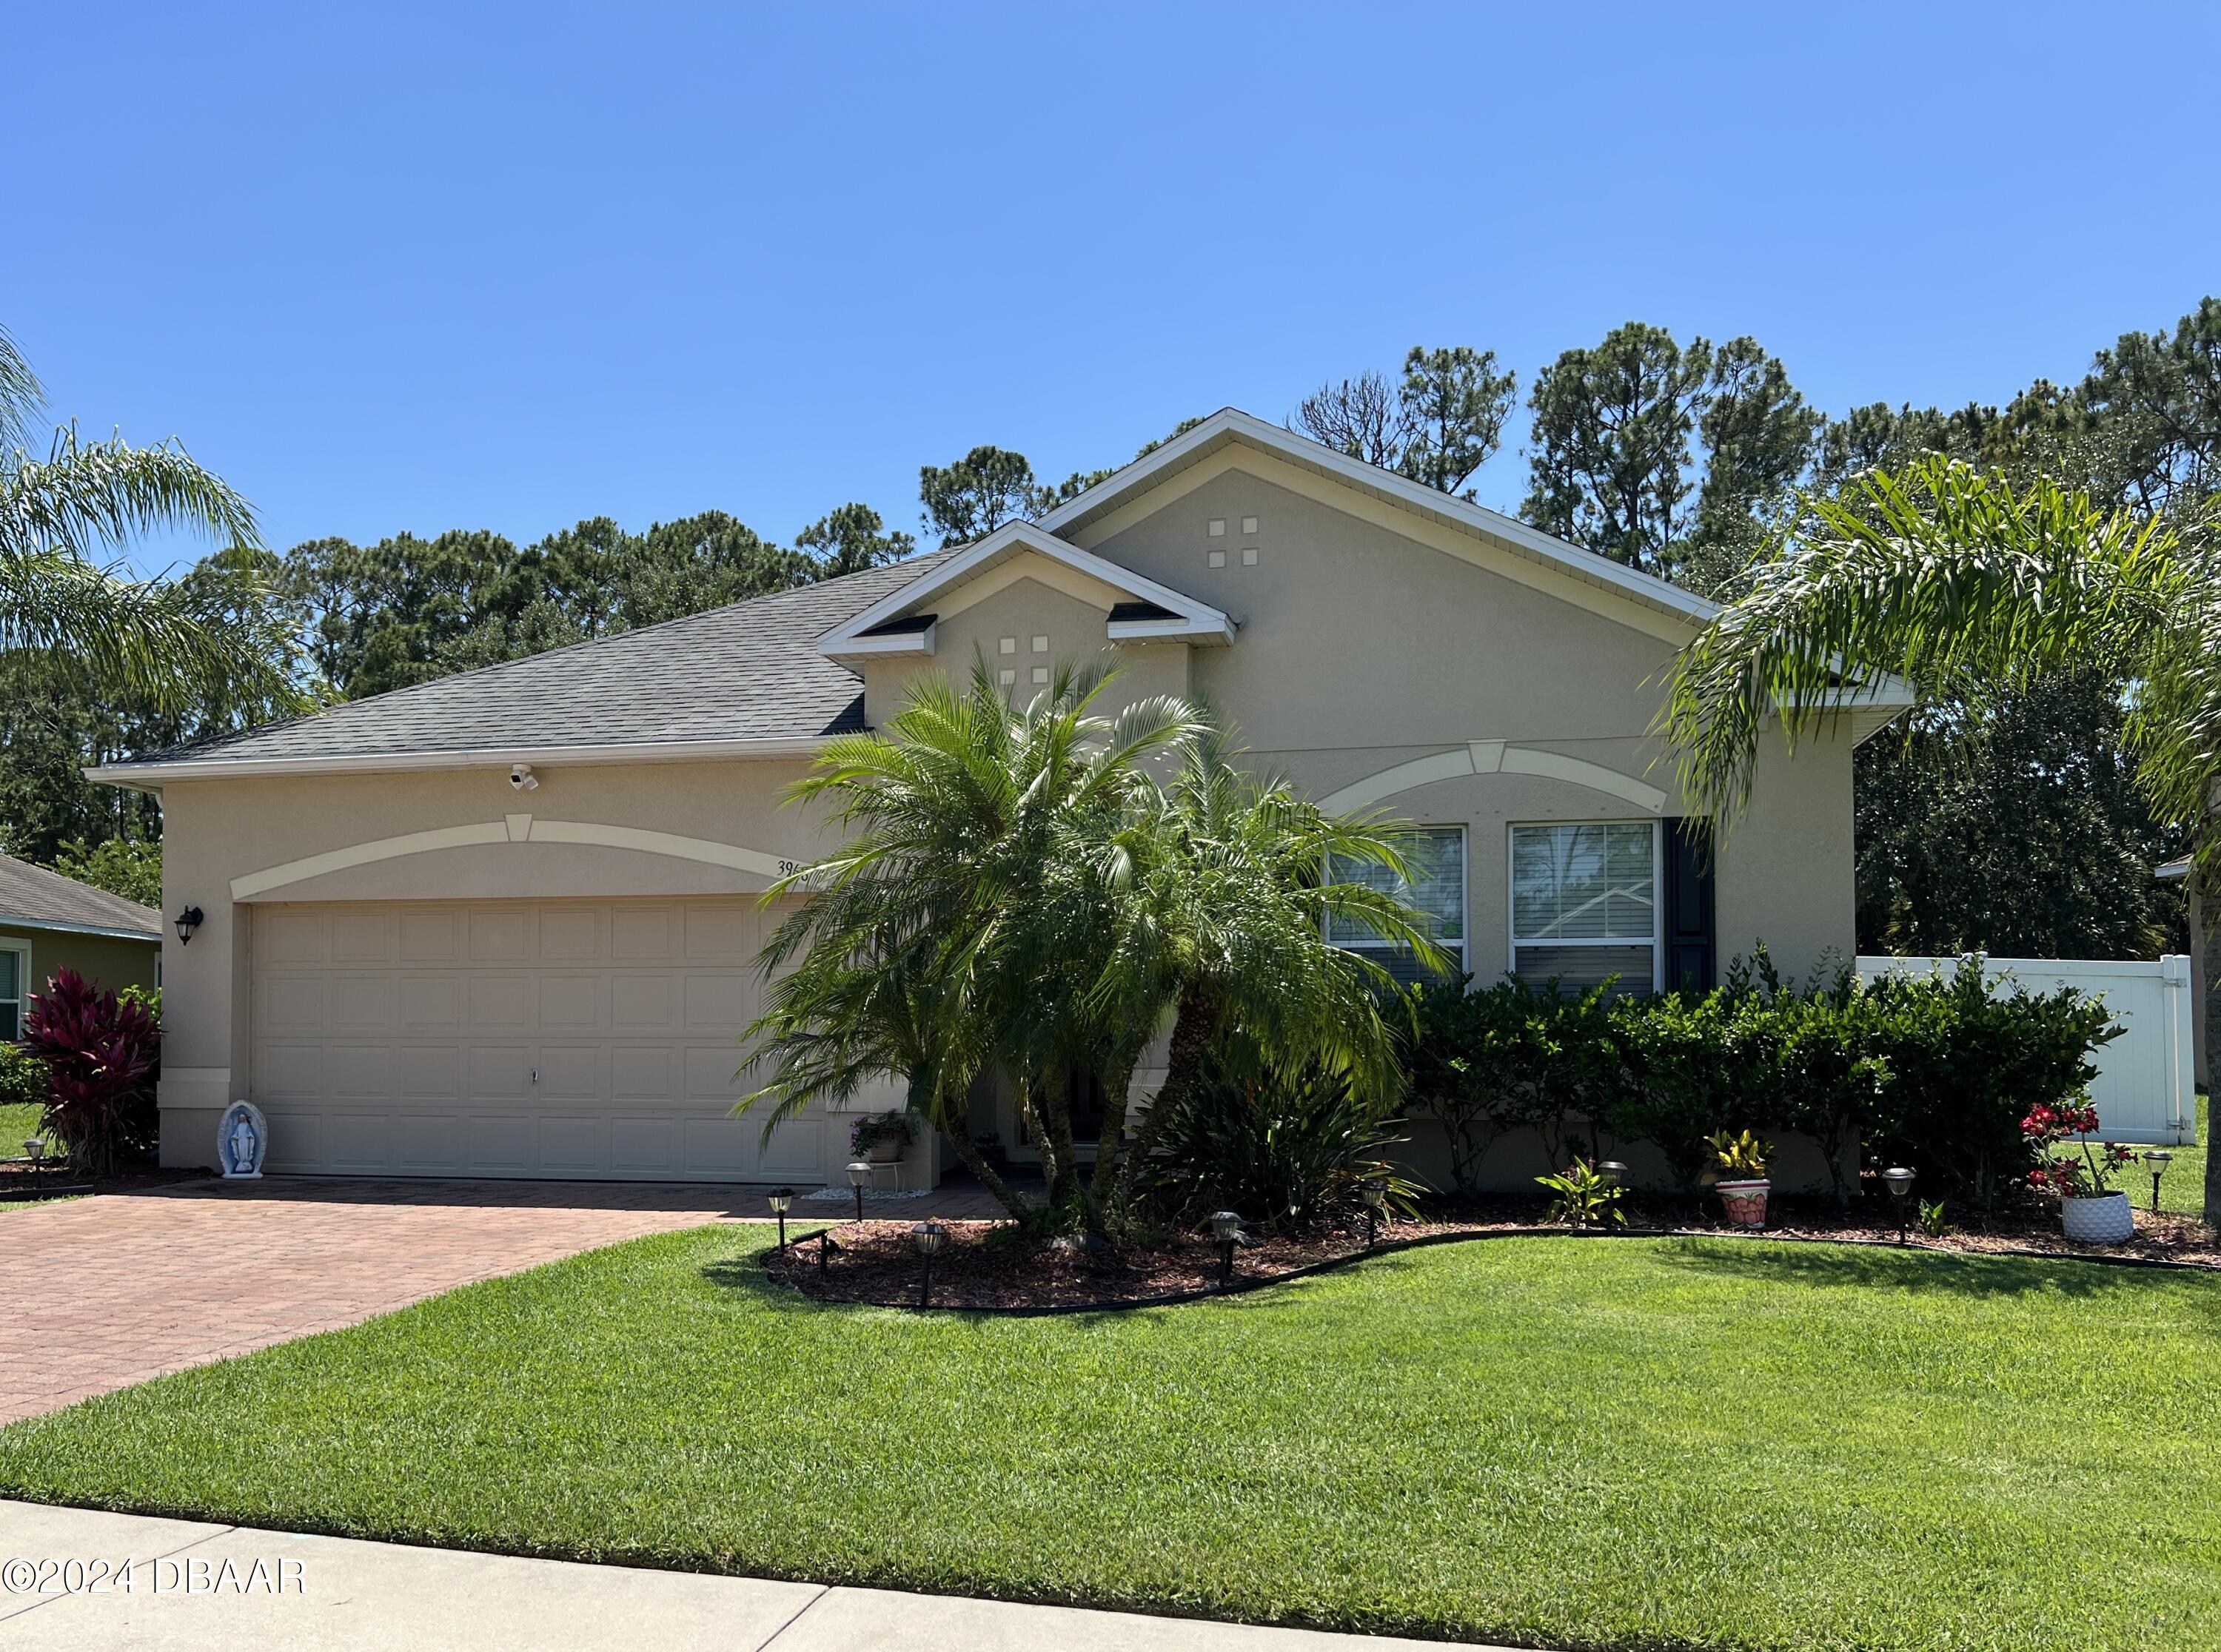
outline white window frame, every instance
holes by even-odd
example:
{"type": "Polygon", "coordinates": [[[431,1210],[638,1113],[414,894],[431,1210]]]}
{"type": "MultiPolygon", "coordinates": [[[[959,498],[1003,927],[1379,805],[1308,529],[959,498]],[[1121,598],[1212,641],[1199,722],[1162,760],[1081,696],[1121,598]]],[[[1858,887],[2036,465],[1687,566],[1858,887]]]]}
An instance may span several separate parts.
{"type": "MultiPolygon", "coordinates": [[[[1446,951],[1455,952],[1459,975],[1472,974],[1472,905],[1470,879],[1470,853],[1471,827],[1465,822],[1408,822],[1386,829],[1386,833],[1455,832],[1458,844],[1458,882],[1461,934],[1453,948],[1436,942],[1446,951]]],[[[1332,939],[1331,920],[1328,920],[1325,931],[1329,944],[1344,950],[1369,956],[1376,953],[1392,954],[1403,950],[1398,944],[1390,941],[1347,942],[1332,939]]]]}
{"type": "Polygon", "coordinates": [[[28,940],[19,937],[0,938],[0,951],[13,952],[18,958],[17,997],[13,1001],[0,998],[0,1005],[12,1001],[16,1006],[16,1038],[20,1039],[22,1025],[27,1015],[32,980],[32,949],[28,940]]]}
{"type": "Polygon", "coordinates": [[[1662,992],[1664,974],[1662,926],[1664,911],[1662,822],[1655,817],[1637,820],[1623,817],[1598,817],[1578,819],[1507,821],[1504,843],[1506,904],[1507,973],[1520,977],[1518,960],[1520,946],[1592,947],[1628,948],[1643,943],[1631,938],[1522,939],[1517,933],[1515,841],[1520,829],[1545,829],[1594,826],[1647,826],[1650,831],[1652,847],[1652,934],[1649,941],[1653,955],[1653,970],[1649,989],[1654,994],[1662,992]]]}

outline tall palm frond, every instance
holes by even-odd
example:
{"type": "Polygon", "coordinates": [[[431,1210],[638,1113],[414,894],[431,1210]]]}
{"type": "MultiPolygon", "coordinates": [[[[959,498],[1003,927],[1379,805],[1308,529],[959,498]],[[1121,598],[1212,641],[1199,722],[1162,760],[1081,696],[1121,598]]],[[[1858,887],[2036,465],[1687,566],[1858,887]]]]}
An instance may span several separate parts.
{"type": "Polygon", "coordinates": [[[1762,728],[1777,717],[1790,745],[1872,697],[1883,676],[1898,676],[1925,702],[1955,698],[1979,708],[2043,674],[2091,670],[2124,683],[2148,676],[2180,639],[2176,621],[2191,590],[2180,537],[2162,521],[2099,510],[2087,496],[2041,477],[2018,494],[1996,476],[1933,455],[1898,475],[1868,472],[1834,500],[1806,500],[1791,530],[1750,572],[1749,592],[1723,610],[1673,664],[1657,728],[1673,745],[1684,789],[1707,815],[1724,825],[1748,803],[1762,728]]]}

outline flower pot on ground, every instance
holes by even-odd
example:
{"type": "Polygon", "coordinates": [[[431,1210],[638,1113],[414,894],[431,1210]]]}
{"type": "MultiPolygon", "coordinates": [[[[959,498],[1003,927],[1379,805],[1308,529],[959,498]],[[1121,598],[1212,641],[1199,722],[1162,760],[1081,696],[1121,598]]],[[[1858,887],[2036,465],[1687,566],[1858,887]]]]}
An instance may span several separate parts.
{"type": "Polygon", "coordinates": [[[2055,1107],[2040,1105],[2030,1113],[2021,1124],[2024,1138],[2045,1154],[2043,1162],[2028,1174],[2027,1185],[2033,1190],[2052,1194],[2060,1199],[2063,1234],[2071,1242],[2090,1244],[2119,1244],[2135,1237],[2134,1218],[2127,1194],[2110,1188],[2112,1176],[2137,1161],[2135,1150],[2115,1143],[2091,1140],[2101,1125],[2096,1107],[2085,1101],[2055,1107]]]}
{"type": "Polygon", "coordinates": [[[2092,1195],[2063,1197],[2061,1203],[2064,1236],[2071,1242],[2086,1244],[2112,1244],[2124,1243],[2134,1237],[2134,1220],[2129,1196],[2125,1192],[2116,1191],[2092,1195]]]}
{"type": "Polygon", "coordinates": [[[1723,1131],[1708,1138],[1713,1162],[1703,1178],[1721,1196],[1725,1220],[1731,1225],[1754,1229],[1764,1227],[1770,1183],[1767,1173],[1777,1148],[1746,1131],[1732,1138],[1723,1131]]]}
{"type": "Polygon", "coordinates": [[[899,1161],[916,1132],[910,1116],[898,1109],[858,1118],[851,1126],[851,1154],[873,1163],[889,1163],[899,1161]]]}
{"type": "Polygon", "coordinates": [[[1765,1226],[1771,1181],[1762,1178],[1718,1181],[1713,1185],[1722,1200],[1724,1219],[1731,1225],[1759,1230],[1765,1226]]]}

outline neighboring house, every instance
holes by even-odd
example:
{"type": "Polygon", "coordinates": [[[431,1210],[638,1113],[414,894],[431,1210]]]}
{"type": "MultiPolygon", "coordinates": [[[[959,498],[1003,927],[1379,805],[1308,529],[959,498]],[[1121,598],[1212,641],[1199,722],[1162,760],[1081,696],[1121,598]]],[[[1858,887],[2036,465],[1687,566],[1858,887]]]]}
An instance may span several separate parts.
{"type": "Polygon", "coordinates": [[[28,1001],[59,969],[71,969],[103,988],[159,987],[163,926],[160,914],[129,901],[25,861],[0,855],[0,1040],[17,1038],[28,1001]]]}
{"type": "MultiPolygon", "coordinates": [[[[1667,662],[1712,610],[1691,594],[1231,410],[1163,446],[1036,523],[1008,525],[972,545],[336,708],[315,717],[103,769],[101,778],[160,792],[166,816],[166,907],[199,907],[206,920],[192,945],[169,953],[162,1114],[165,1162],[205,1163],[221,1107],[245,1094],[269,1113],[275,1169],[369,1174],[834,1180],[848,1153],[843,1117],[803,1116],[760,1144],[757,1120],[729,1116],[748,1084],[734,1034],[759,1008],[754,958],[779,913],[760,910],[756,893],[829,846],[810,815],[783,801],[827,735],[873,726],[922,670],[967,674],[979,654],[1015,695],[1035,692],[1057,662],[1113,651],[1127,668],[1121,694],[1195,690],[1238,726],[1244,744],[1336,809],[1389,809],[1417,826],[1417,898],[1441,917],[1444,942],[1473,974],[1705,982],[1761,938],[1791,971],[1854,953],[1851,747],[1894,714],[1895,701],[1861,707],[1833,735],[1763,752],[1751,809],[1712,867],[1692,854],[1668,764],[1649,732],[1667,662]]],[[[1026,1156],[1008,1097],[982,1085],[973,1128],[1026,1156]]],[[[905,1168],[913,1182],[936,1174],[930,1150],[905,1168]]],[[[896,1105],[894,1082],[859,1107],[896,1105]]]]}

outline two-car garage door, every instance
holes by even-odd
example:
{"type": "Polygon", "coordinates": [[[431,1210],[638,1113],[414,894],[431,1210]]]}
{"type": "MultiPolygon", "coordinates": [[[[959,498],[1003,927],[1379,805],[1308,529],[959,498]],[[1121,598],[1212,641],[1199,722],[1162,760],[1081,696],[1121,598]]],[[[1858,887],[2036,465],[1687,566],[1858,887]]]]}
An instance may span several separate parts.
{"type": "Polygon", "coordinates": [[[253,908],[251,1088],[271,1120],[271,1169],[332,1174],[741,1180],[817,1174],[823,1164],[824,1121],[807,1115],[781,1126],[767,1148],[759,1148],[760,1119],[729,1115],[748,1088],[738,1034],[756,1014],[760,994],[753,964],[769,914],[742,896],[663,901],[264,904],[253,908]]]}

